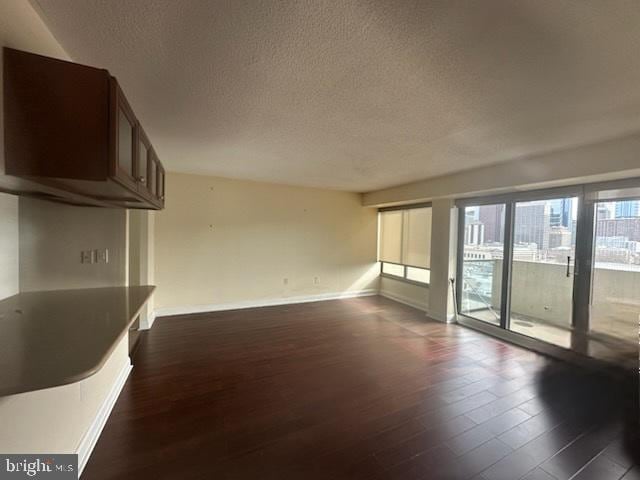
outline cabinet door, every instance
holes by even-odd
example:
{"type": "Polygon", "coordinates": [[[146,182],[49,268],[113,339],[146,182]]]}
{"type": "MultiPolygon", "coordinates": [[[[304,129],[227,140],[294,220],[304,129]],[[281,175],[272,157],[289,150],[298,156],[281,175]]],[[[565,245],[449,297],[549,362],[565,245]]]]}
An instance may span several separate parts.
{"type": "Polygon", "coordinates": [[[162,165],[158,161],[157,184],[157,195],[160,202],[161,206],[164,206],[165,192],[165,171],[162,165]]]}
{"type": "Polygon", "coordinates": [[[149,162],[152,155],[151,146],[146,135],[140,126],[138,126],[138,156],[136,178],[138,185],[138,190],[147,197],[151,197],[149,177],[149,162]]]}
{"type": "Polygon", "coordinates": [[[120,183],[137,192],[138,162],[139,155],[137,143],[137,122],[133,113],[116,81],[112,77],[111,86],[111,126],[110,130],[111,144],[111,176],[120,183]]]}
{"type": "Polygon", "coordinates": [[[154,200],[157,198],[158,174],[158,165],[154,151],[150,149],[148,159],[148,184],[149,192],[154,200]]]}

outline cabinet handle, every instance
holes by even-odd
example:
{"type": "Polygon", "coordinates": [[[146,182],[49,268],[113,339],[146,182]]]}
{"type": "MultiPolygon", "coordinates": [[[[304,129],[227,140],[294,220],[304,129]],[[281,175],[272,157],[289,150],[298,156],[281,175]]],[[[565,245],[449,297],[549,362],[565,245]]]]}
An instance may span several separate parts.
{"type": "Polygon", "coordinates": [[[138,178],[137,176],[137,181],[140,182],[145,182],[145,177],[143,176],[139,176],[138,178]]]}

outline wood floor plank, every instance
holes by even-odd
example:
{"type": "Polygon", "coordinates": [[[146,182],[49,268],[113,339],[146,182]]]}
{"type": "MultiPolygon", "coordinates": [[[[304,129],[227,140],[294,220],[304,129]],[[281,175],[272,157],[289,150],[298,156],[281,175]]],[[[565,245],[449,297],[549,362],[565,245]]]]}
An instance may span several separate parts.
{"type": "Polygon", "coordinates": [[[551,474],[559,480],[569,480],[587,464],[600,454],[603,450],[619,433],[615,427],[598,428],[599,426],[586,432],[565,448],[541,465],[541,468],[551,474]]]}
{"type": "Polygon", "coordinates": [[[616,463],[607,456],[603,454],[596,457],[581,469],[577,474],[572,477],[572,480],[618,480],[623,477],[627,470],[628,469],[616,463]]]}
{"type": "MultiPolygon", "coordinates": [[[[474,427],[465,432],[450,439],[446,443],[456,455],[461,455],[481,445],[487,441],[493,439],[502,433],[523,422],[531,417],[517,408],[515,408],[474,427]]],[[[469,416],[469,413],[464,416],[469,416]]]]}
{"type": "Polygon", "coordinates": [[[619,416],[619,398],[631,398],[627,390],[613,388],[609,380],[465,328],[427,320],[423,312],[378,296],[353,299],[158,318],[152,330],[142,334],[133,361],[135,367],[117,402],[82,476],[83,480],[143,478],[164,479],[278,480],[297,479],[323,480],[500,479],[556,480],[549,471],[583,480],[625,471],[625,480],[637,478],[629,440],[638,424],[619,416]],[[623,432],[599,437],[593,433],[596,425],[620,425],[623,432]]]}
{"type": "Polygon", "coordinates": [[[640,466],[636,466],[631,468],[626,472],[626,474],[620,479],[623,480],[640,480],[640,466]]]}
{"type": "Polygon", "coordinates": [[[581,420],[576,420],[569,422],[563,423],[536,438],[513,452],[481,474],[487,480],[508,480],[519,479],[565,448],[583,434],[589,427],[581,420]]]}
{"type": "Polygon", "coordinates": [[[540,468],[536,468],[524,477],[523,476],[523,480],[557,480],[557,479],[547,472],[540,468]]]}

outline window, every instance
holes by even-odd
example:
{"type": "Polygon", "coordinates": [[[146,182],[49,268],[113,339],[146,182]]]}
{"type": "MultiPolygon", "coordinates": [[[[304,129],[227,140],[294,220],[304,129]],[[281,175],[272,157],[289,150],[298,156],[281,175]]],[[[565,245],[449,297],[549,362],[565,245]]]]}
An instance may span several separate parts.
{"type": "Polygon", "coordinates": [[[381,264],[381,274],[408,281],[428,285],[430,277],[431,221],[432,212],[430,206],[420,206],[400,209],[381,210],[379,214],[379,260],[381,264]]]}
{"type": "Polygon", "coordinates": [[[395,276],[404,277],[404,266],[402,265],[391,263],[383,263],[382,266],[382,273],[395,276]]]}
{"type": "Polygon", "coordinates": [[[421,283],[430,284],[430,270],[426,269],[419,268],[406,266],[406,278],[409,280],[421,283]]]}

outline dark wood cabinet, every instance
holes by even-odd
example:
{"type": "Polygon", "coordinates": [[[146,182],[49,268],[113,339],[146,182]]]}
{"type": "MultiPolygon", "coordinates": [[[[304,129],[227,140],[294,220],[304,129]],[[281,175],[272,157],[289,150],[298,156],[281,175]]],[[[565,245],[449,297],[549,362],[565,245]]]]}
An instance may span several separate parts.
{"type": "Polygon", "coordinates": [[[158,172],[157,164],[158,166],[157,160],[155,155],[152,151],[149,160],[149,166],[148,170],[150,190],[153,197],[157,196],[157,170],[158,172]]]}
{"type": "Polygon", "coordinates": [[[138,125],[134,114],[116,81],[112,78],[111,82],[110,107],[110,118],[111,122],[110,129],[111,135],[115,137],[110,141],[113,147],[111,151],[110,168],[113,178],[132,190],[137,190],[137,157],[136,144],[138,125]]]}
{"type": "Polygon", "coordinates": [[[108,71],[11,49],[3,48],[4,81],[4,172],[0,171],[0,191],[36,196],[56,201],[81,205],[150,209],[161,209],[164,205],[164,169],[117,81],[108,71]]]}
{"type": "Polygon", "coordinates": [[[164,206],[165,190],[165,172],[164,168],[160,162],[158,162],[157,183],[157,196],[160,201],[164,206]]]}

